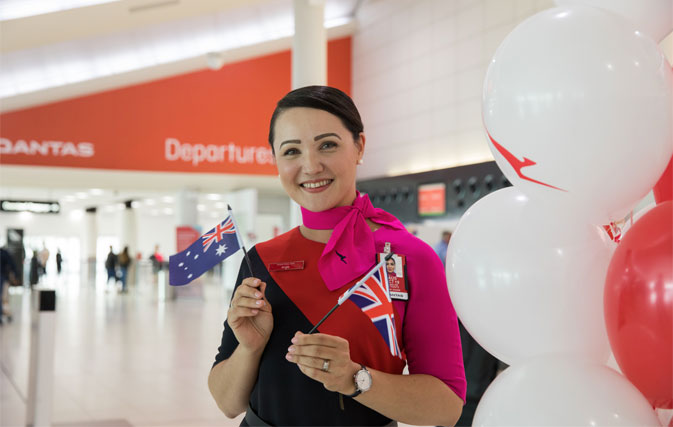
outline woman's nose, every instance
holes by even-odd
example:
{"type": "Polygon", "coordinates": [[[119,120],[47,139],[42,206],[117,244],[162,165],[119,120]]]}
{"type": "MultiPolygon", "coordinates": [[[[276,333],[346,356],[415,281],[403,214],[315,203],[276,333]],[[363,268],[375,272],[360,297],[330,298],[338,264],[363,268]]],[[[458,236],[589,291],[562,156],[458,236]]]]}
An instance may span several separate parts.
{"type": "Polygon", "coordinates": [[[312,175],[322,172],[324,168],[319,155],[316,153],[309,153],[304,154],[303,163],[303,168],[305,173],[312,175]]]}

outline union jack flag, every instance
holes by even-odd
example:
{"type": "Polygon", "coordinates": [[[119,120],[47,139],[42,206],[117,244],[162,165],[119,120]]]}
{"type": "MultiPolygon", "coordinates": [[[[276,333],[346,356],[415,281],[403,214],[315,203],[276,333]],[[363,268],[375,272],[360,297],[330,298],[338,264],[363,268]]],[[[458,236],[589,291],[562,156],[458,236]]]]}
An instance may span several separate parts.
{"type": "Polygon", "coordinates": [[[356,289],[348,299],[355,303],[371,320],[376,327],[388,346],[392,355],[402,358],[402,356],[397,338],[393,306],[390,296],[390,292],[388,280],[388,276],[385,269],[385,263],[382,263],[377,270],[360,286],[356,289]]]}
{"type": "Polygon", "coordinates": [[[230,214],[226,219],[192,243],[188,248],[169,257],[169,283],[174,286],[187,284],[200,276],[214,266],[239,250],[243,245],[230,214]]]}
{"type": "Polygon", "coordinates": [[[203,252],[206,252],[213,242],[219,242],[223,239],[225,234],[235,234],[236,232],[234,224],[230,215],[225,221],[217,225],[214,229],[207,233],[202,236],[203,242],[203,252]]]}

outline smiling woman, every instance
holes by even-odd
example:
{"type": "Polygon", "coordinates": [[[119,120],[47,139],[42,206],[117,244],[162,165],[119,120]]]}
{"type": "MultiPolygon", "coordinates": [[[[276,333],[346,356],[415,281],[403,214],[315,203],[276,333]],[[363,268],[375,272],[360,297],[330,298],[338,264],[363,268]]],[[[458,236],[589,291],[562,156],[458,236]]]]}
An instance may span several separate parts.
{"type": "Polygon", "coordinates": [[[242,425],[396,425],[396,421],[422,425],[453,425],[461,414],[466,388],[456,314],[450,301],[442,263],[430,247],[410,234],[394,216],[373,207],[367,196],[358,194],[355,186],[356,170],[364,155],[365,137],[359,113],[349,96],[335,88],[311,86],[292,91],[279,101],[271,119],[269,138],[283,188],[302,208],[303,224],[287,233],[255,246],[249,253],[252,271],[242,264],[224,329],[222,342],[209,377],[209,388],[220,409],[230,418],[246,411],[242,425]],[[385,327],[357,305],[348,300],[319,327],[319,334],[306,334],[353,284],[370,270],[387,249],[406,261],[406,278],[404,299],[385,292],[382,297],[393,312],[385,312],[385,327]],[[406,364],[411,375],[401,375],[406,364]]]}

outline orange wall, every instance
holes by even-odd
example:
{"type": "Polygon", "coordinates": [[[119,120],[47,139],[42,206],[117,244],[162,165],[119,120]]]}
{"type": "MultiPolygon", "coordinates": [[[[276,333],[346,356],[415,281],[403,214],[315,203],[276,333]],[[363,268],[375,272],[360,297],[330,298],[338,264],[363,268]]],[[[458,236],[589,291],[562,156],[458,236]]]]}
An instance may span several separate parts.
{"type": "MultiPolygon", "coordinates": [[[[127,170],[258,174],[269,175],[276,174],[267,141],[269,119],[276,102],[291,89],[291,55],[290,50],[228,65],[217,71],[205,70],[0,115],[0,164],[49,166],[127,170]]],[[[328,42],[328,84],[351,93],[351,41],[350,37],[328,42]]]]}

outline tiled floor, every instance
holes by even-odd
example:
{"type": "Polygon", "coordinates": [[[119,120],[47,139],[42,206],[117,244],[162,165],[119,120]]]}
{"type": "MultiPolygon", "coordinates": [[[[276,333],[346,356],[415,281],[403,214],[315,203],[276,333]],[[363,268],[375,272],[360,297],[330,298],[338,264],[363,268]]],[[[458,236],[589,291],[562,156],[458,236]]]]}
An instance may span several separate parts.
{"type": "MultiPolygon", "coordinates": [[[[102,284],[80,284],[79,277],[47,278],[45,284],[57,289],[57,306],[54,366],[53,423],[59,426],[183,426],[238,425],[241,419],[229,420],[217,408],[207,389],[207,376],[220,340],[222,324],[228,303],[228,295],[215,280],[206,281],[203,287],[203,296],[182,297],[172,301],[161,302],[156,284],[149,280],[132,288],[128,294],[120,294],[102,284]]],[[[25,426],[30,346],[30,291],[17,289],[10,297],[14,320],[0,326],[0,426],[25,426]]]]}

